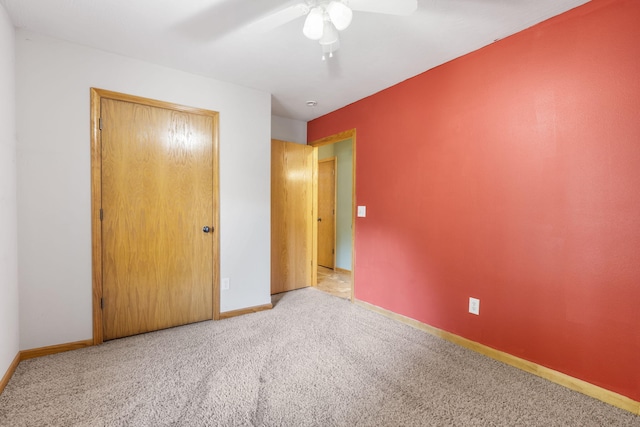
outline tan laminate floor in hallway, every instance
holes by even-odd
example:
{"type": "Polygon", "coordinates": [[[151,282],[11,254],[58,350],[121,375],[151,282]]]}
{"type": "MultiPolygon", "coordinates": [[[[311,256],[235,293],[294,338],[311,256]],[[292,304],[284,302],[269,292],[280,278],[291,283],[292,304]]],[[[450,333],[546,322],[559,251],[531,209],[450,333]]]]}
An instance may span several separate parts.
{"type": "Polygon", "coordinates": [[[337,271],[324,267],[318,266],[318,281],[317,288],[320,290],[341,298],[350,299],[351,295],[351,275],[349,272],[337,271]]]}

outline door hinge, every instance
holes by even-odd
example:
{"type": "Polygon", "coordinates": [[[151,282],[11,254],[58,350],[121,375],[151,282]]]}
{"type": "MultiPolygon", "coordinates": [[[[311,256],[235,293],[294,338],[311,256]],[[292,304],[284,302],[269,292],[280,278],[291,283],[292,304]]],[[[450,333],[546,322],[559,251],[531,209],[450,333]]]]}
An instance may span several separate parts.
{"type": "Polygon", "coordinates": [[[335,254],[335,250],[333,248],[332,250],[332,254],[335,254]]]}
{"type": "Polygon", "coordinates": [[[103,219],[103,209],[101,208],[99,213],[100,221],[104,220],[103,219]]]}
{"type": "Polygon", "coordinates": [[[99,130],[102,130],[103,129],[103,125],[102,118],[99,118],[99,130]]]}
{"type": "Polygon", "coordinates": [[[104,301],[102,297],[100,300],[100,308],[103,309],[104,307],[104,301]]]}

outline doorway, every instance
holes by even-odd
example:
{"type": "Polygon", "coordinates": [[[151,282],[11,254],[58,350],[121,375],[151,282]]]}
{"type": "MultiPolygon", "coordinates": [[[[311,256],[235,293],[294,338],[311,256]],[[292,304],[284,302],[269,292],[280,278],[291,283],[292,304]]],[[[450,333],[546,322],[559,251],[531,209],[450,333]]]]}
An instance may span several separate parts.
{"type": "Polygon", "coordinates": [[[355,225],[355,167],[356,163],[355,152],[356,135],[354,129],[308,143],[318,149],[319,172],[318,183],[318,241],[317,288],[337,296],[353,300],[354,293],[355,252],[354,247],[355,225]],[[326,215],[332,212],[329,207],[322,215],[322,203],[330,204],[322,194],[322,179],[320,169],[324,162],[335,164],[334,171],[335,184],[328,183],[327,186],[335,185],[335,201],[333,215],[334,230],[333,252],[328,261],[322,261],[321,253],[323,244],[321,236],[321,228],[324,224],[326,215]]]}
{"type": "Polygon", "coordinates": [[[218,125],[218,113],[96,89],[91,89],[92,140],[92,211],[94,323],[94,344],[107,340],[219,317],[219,300],[218,125]]]}

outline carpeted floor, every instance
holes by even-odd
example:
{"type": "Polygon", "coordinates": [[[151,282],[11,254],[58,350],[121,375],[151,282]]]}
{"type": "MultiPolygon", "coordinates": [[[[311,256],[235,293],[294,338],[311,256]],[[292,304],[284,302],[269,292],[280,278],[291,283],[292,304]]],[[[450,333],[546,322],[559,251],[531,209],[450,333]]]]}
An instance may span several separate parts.
{"type": "Polygon", "coordinates": [[[206,322],[117,340],[98,346],[22,362],[0,398],[0,426],[419,426],[640,426],[639,417],[487,358],[314,289],[305,289],[284,294],[272,310],[216,322],[206,322]]]}

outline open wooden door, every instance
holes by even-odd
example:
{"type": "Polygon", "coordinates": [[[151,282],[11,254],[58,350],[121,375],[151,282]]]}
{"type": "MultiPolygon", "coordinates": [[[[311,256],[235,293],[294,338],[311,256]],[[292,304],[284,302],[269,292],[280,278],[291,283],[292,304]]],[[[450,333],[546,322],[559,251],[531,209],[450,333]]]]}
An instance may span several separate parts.
{"type": "Polygon", "coordinates": [[[312,286],[315,267],[313,263],[314,241],[313,237],[314,223],[314,177],[317,160],[317,153],[314,147],[272,139],[271,168],[271,294],[312,286]]]}

